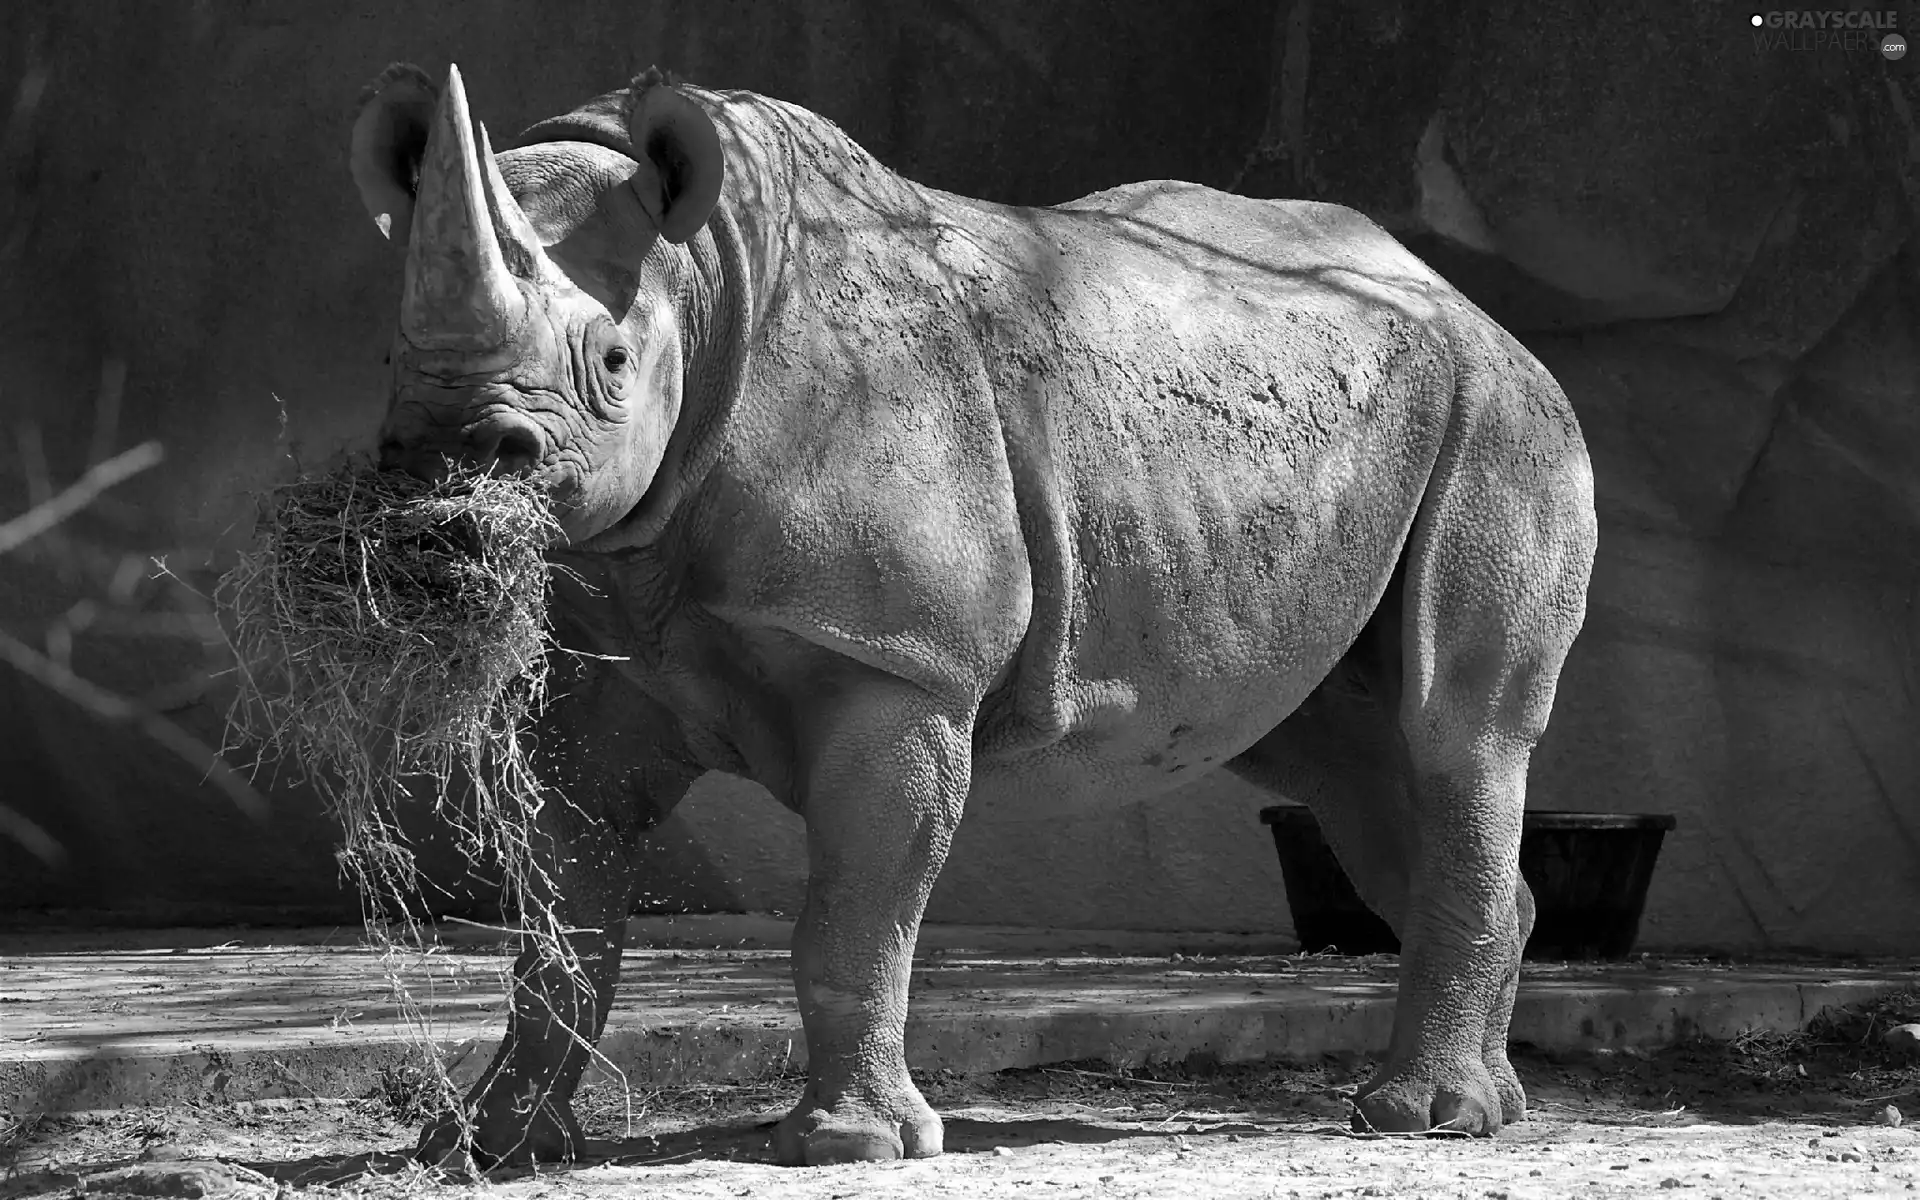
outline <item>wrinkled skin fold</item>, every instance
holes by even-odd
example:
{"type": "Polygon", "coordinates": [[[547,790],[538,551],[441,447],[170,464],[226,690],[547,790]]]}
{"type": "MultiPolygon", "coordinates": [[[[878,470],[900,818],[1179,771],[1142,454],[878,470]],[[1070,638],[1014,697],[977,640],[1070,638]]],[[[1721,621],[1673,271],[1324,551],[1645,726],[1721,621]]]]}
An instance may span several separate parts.
{"type": "MultiPolygon", "coordinates": [[[[584,986],[525,950],[508,1037],[467,1103],[482,1158],[559,1160],[582,1151],[569,1101],[610,1007],[635,880],[634,841],[710,769],[753,778],[805,818],[811,874],[791,960],[811,1064],[804,1099],[779,1127],[781,1159],[798,1164],[938,1154],[942,1125],[908,1078],[903,1050],[910,960],[923,908],[960,819],[1044,823],[1065,810],[1164,792],[1218,767],[1311,806],[1355,884],[1404,944],[1392,1046],[1357,1100],[1358,1118],[1378,1129],[1494,1131],[1526,1114],[1505,1041],[1532,904],[1516,868],[1528,764],[1583,617],[1596,536],[1590,463],[1566,396],[1529,352],[1374,224],[1334,205],[1257,201],[1165,180],[1118,188],[1050,209],[1013,209],[927,189],[890,173],[821,116],[755,94],[702,90],[647,75],[493,151],[460,82],[394,66],[369,87],[353,137],[353,174],[371,214],[407,257],[381,451],[387,465],[428,476],[457,461],[528,473],[549,485],[563,513],[553,611],[563,645],[624,660],[563,659],[533,765],[562,795],[542,827],[558,911],[579,934],[584,986]]],[[[423,1155],[447,1154],[456,1132],[444,1121],[423,1134],[423,1155]]]]}

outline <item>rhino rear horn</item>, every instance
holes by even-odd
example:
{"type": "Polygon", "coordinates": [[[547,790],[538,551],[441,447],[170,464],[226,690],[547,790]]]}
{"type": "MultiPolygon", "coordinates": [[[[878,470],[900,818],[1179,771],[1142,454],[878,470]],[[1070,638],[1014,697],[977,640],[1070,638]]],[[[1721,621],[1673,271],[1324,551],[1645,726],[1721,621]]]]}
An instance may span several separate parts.
{"type": "Polygon", "coordinates": [[[530,220],[505,182],[492,149],[484,123],[477,125],[479,155],[488,210],[492,219],[493,231],[499,242],[510,271],[524,279],[538,279],[545,253],[539,237],[530,220]]]}
{"type": "Polygon", "coordinates": [[[636,83],[628,133],[639,167],[628,183],[666,241],[683,244],[704,226],[719,197],[724,177],[724,155],[713,121],[700,106],[670,83],[656,81],[658,72],[651,72],[636,83]]]}
{"type": "Polygon", "coordinates": [[[403,249],[408,244],[420,169],[440,91],[422,69],[407,63],[393,63],[362,91],[350,141],[350,170],[364,203],[380,232],[403,249]]]}

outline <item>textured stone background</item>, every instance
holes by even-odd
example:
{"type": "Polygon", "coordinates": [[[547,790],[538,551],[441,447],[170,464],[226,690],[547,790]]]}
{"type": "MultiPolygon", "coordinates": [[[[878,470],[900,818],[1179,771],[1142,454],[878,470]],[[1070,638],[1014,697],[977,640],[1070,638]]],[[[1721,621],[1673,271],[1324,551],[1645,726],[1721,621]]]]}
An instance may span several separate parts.
{"type": "MultiPolygon", "coordinates": [[[[159,437],[169,458],[56,538],[0,559],[0,629],[36,645],[77,599],[106,596],[121,555],[155,553],[204,590],[245,528],[245,493],[284,473],[279,398],[292,453],[313,462],[375,430],[400,265],[366,221],[345,169],[346,128],[358,88],[391,59],[459,66],[496,140],[659,61],[702,84],[761,90],[825,112],[897,170],[928,184],[1014,203],[1052,203],[1135,178],[1180,177],[1258,195],[1336,199],[1380,219],[1529,343],[1573,396],[1594,453],[1604,534],[1589,616],[1532,775],[1535,807],[1676,813],[1649,905],[1644,945],[1915,951],[1920,942],[1920,763],[1913,598],[1920,565],[1920,261],[1913,239],[1920,172],[1920,57],[1887,64],[1876,52],[1756,50],[1745,10],[1649,1],[1154,3],[1143,0],[795,0],[787,4],[549,1],[541,3],[94,3],[0,5],[0,269],[0,514],[23,510],[45,480],[67,483],[104,451],[159,437]],[[111,437],[98,432],[102,392],[114,398],[111,437]]],[[[93,907],[170,919],[347,913],[312,797],[282,788],[259,825],[138,734],[102,724],[0,662],[0,799],[53,835],[65,857],[47,864],[0,836],[0,908],[93,907]]],[[[1159,929],[1284,930],[1289,920],[1255,792],[1215,777],[1174,796],[1041,829],[966,823],[929,915],[952,921],[1159,929]]],[[[805,876],[799,822],[751,786],[710,777],[654,839],[654,909],[792,909],[805,876]]],[[[194,639],[94,630],[72,641],[78,674],[134,693],[203,675],[212,659],[194,639]]],[[[218,681],[158,697],[181,724],[216,740],[224,696],[218,681]]],[[[117,611],[191,611],[184,592],[129,571],[117,611]]]]}

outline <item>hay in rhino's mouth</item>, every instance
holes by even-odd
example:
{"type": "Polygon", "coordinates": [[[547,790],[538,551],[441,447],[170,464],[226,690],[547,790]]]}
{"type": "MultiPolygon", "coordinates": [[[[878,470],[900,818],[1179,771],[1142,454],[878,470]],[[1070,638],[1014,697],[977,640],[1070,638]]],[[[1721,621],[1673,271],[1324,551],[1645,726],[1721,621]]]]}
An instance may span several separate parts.
{"type": "Polygon", "coordinates": [[[353,462],[276,488],[262,497],[254,539],[216,591],[236,657],[238,690],[229,714],[229,741],[258,746],[259,760],[285,763],[323,796],[342,826],[341,864],[369,904],[369,919],[400,918],[419,889],[413,855],[396,816],[410,780],[434,783],[436,816],[451,824],[469,861],[502,872],[509,892],[524,892],[535,872],[526,844],[542,793],[525,760],[521,734],[545,699],[548,567],[543,552],[559,532],[545,490],[527,481],[464,472],[436,484],[353,462]],[[471,801],[457,804],[448,794],[457,769],[473,784],[471,801]]]}
{"type": "Polygon", "coordinates": [[[222,579],[215,594],[237,666],[227,748],[253,743],[259,758],[287,764],[322,797],[341,825],[340,865],[361,896],[369,940],[378,948],[436,1105],[457,1120],[470,1171],[474,1129],[435,1040],[434,1025],[403,977],[404,945],[430,953],[430,926],[421,921],[421,875],[399,816],[411,780],[431,783],[433,826],[450,829],[475,878],[497,878],[502,913],[514,920],[523,945],[563,970],[581,995],[592,991],[538,852],[536,828],[543,806],[563,799],[540,784],[529,765],[527,729],[545,701],[550,636],[547,617],[549,568],[543,552],[561,536],[546,489],[525,479],[462,472],[436,484],[352,462],[277,488],[262,497],[254,541],[222,579]],[[459,798],[451,793],[456,771],[469,786],[459,798]]]}

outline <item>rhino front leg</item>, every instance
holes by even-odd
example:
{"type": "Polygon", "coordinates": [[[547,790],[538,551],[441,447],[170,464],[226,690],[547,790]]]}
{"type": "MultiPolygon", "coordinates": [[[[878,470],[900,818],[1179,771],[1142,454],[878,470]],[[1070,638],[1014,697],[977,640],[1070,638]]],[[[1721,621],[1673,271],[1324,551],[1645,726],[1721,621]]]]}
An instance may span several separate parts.
{"type": "MultiPolygon", "coordinates": [[[[511,1007],[506,1035],[490,1066],[464,1099],[465,1116],[471,1123],[472,1153],[479,1164],[571,1161],[580,1155],[585,1145],[570,1101],[604,1026],[615,992],[634,882],[627,848],[611,838],[588,835],[552,839],[548,870],[560,867],[552,908],[567,937],[575,962],[564,963],[554,944],[540,937],[524,935],[514,969],[511,1007]]],[[[429,1163],[457,1162],[464,1156],[462,1118],[449,1112],[433,1122],[422,1132],[418,1156],[429,1163]]]]}
{"type": "Polygon", "coordinates": [[[459,1164],[469,1148],[479,1164],[571,1161],[584,1151],[583,1138],[570,1102],[605,1025],[614,998],[630,912],[637,885],[634,854],[638,837],[681,799],[696,773],[665,752],[671,745],[647,733],[644,702],[608,678],[556,698],[542,724],[535,773],[559,793],[549,793],[530,840],[542,877],[531,886],[534,912],[543,906],[554,920],[529,922],[533,929],[556,925],[572,951],[572,964],[558,954],[554,936],[525,935],[515,964],[508,1031],[490,1066],[463,1101],[464,1115],[445,1114],[423,1129],[416,1155],[425,1162],[459,1164]]]}
{"type": "Polygon", "coordinates": [[[810,1057],[805,1095],[777,1130],[777,1150],[782,1164],[803,1165],[938,1155],[944,1127],[908,1076],[903,1047],[911,962],[921,916],[964,806],[972,766],[969,722],[947,716],[925,692],[868,675],[829,702],[809,733],[801,801],[808,831],[810,870],[807,903],[794,932],[792,966],[810,1057]]]}

